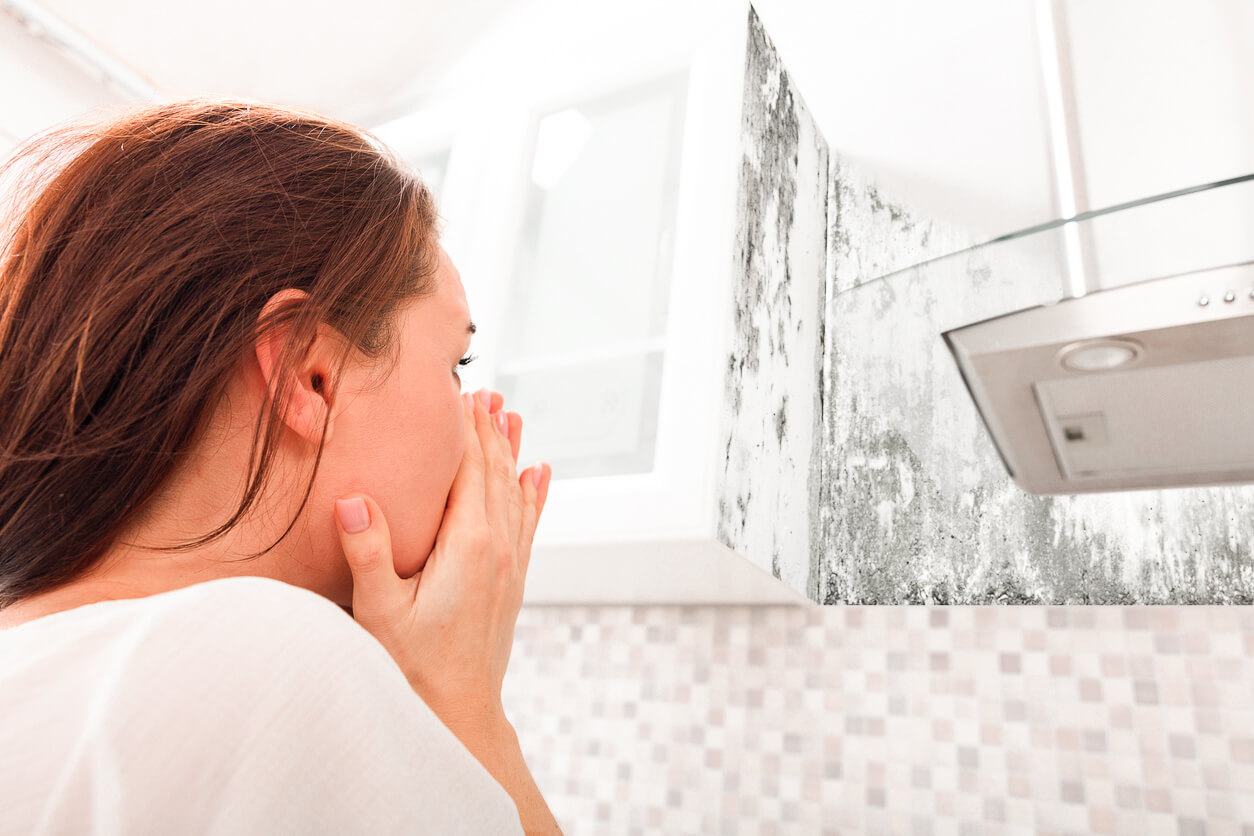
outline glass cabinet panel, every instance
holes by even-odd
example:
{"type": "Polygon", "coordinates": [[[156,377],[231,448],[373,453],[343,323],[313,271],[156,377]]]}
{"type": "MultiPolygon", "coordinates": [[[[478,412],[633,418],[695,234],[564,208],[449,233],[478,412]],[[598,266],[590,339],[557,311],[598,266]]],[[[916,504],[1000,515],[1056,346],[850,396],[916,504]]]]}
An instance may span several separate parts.
{"type": "Polygon", "coordinates": [[[507,305],[495,386],[520,413],[529,416],[528,453],[549,462],[564,478],[648,472],[652,470],[667,322],[687,73],[681,73],[599,98],[546,112],[536,120],[525,211],[507,305]]]}

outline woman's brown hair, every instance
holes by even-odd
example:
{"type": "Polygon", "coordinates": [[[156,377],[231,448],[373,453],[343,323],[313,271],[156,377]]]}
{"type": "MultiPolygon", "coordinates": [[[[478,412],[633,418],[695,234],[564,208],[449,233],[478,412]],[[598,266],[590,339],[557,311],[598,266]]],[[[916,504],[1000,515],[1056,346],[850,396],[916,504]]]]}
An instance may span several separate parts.
{"type": "MultiPolygon", "coordinates": [[[[280,387],[258,416],[245,495],[229,520],[198,539],[162,549],[189,550],[222,536],[243,517],[263,492],[282,427],[279,407],[320,321],[334,328],[345,340],[331,368],[339,370],[355,349],[368,362],[396,353],[396,309],[435,291],[439,232],[434,198],[417,175],[366,132],[335,120],[255,102],[198,99],[147,106],[113,117],[49,131],[21,147],[0,171],[16,183],[0,241],[0,569],[0,607],[68,582],[92,569],[195,445],[234,372],[260,337],[283,325],[292,329],[275,368],[280,387]],[[269,297],[287,287],[307,292],[262,322],[257,319],[269,297]]],[[[288,534],[311,494],[312,475],[296,516],[266,554],[288,534]]],[[[333,398],[336,373],[331,381],[314,381],[333,398]]],[[[325,442],[325,424],[314,462],[315,475],[325,442]]]]}

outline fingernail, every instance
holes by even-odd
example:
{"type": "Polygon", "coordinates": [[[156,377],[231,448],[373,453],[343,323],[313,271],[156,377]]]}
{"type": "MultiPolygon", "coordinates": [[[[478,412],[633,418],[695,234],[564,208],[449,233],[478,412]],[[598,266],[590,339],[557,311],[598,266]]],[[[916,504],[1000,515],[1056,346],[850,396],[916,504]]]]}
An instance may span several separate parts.
{"type": "Polygon", "coordinates": [[[542,462],[533,468],[531,477],[533,482],[533,485],[538,488],[542,479],[544,466],[542,462]]]}
{"type": "Polygon", "coordinates": [[[497,427],[503,435],[508,435],[508,417],[503,409],[496,414],[496,423],[497,427]]]}
{"type": "Polygon", "coordinates": [[[490,410],[491,396],[489,391],[485,389],[481,389],[477,394],[480,401],[486,410],[490,410]]]}
{"type": "Polygon", "coordinates": [[[473,415],[474,409],[474,394],[469,392],[463,394],[462,398],[465,409],[468,415],[473,415]]]}
{"type": "Polygon", "coordinates": [[[348,533],[358,533],[369,527],[370,523],[369,511],[363,499],[359,497],[344,500],[335,499],[336,512],[342,526],[348,533]]]}

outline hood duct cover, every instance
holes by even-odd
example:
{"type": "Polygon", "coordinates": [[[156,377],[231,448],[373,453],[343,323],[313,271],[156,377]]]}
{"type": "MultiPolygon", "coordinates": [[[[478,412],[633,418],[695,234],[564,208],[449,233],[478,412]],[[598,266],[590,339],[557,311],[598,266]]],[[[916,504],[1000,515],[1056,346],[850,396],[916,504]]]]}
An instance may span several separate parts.
{"type": "Polygon", "coordinates": [[[1254,264],[1241,264],[1140,282],[1011,313],[943,333],[970,393],[1012,479],[1032,494],[1061,494],[1229,484],[1254,482],[1254,264]]]}

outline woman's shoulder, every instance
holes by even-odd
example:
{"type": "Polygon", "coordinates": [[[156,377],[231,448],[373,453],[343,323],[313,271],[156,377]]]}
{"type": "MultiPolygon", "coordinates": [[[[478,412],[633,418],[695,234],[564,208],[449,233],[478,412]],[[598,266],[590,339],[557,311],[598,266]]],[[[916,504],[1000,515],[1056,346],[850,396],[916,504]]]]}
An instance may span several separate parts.
{"type": "Polygon", "coordinates": [[[287,670],[288,678],[332,676],[352,671],[359,676],[367,674],[362,668],[371,668],[370,674],[409,688],[403,673],[380,643],[337,604],[318,593],[285,582],[258,576],[242,576],[214,580],[172,592],[170,606],[160,621],[189,648],[195,648],[198,664],[212,664],[218,661],[231,667],[231,676],[268,675],[275,664],[287,670]]]}
{"type": "MultiPolygon", "coordinates": [[[[120,776],[151,824],[154,809],[167,825],[153,832],[258,833],[262,832],[521,833],[512,799],[411,688],[386,649],[335,603],[310,590],[260,576],[213,580],[116,606],[107,605],[48,626],[0,677],[26,680],[23,688],[1,687],[0,773],[27,760],[27,789],[80,781],[85,799],[96,775],[120,776]]],[[[26,812],[32,822],[41,814],[34,806],[26,812]]],[[[79,797],[59,801],[77,808],[79,797]]]]}
{"type": "Polygon", "coordinates": [[[298,807],[319,832],[438,833],[517,833],[517,810],[507,793],[411,688],[400,668],[377,640],[331,600],[309,590],[263,577],[221,579],[187,591],[187,606],[178,607],[173,633],[183,640],[177,657],[155,657],[132,682],[134,700],[144,700],[143,690],[175,671],[182,681],[165,684],[180,696],[165,716],[129,729],[150,735],[179,735],[180,749],[207,753],[212,765],[229,771],[241,785],[267,788],[260,794],[248,793],[247,803],[262,806],[246,811],[241,798],[232,797],[231,813],[218,816],[222,832],[249,832],[248,822],[270,820],[298,807]],[[345,798],[348,785],[360,787],[361,792],[345,798]],[[240,772],[241,758],[251,765],[246,774],[240,772]]]}
{"type": "Polygon", "coordinates": [[[304,618],[343,627],[361,628],[344,609],[319,593],[287,582],[260,576],[235,576],[211,580],[167,592],[153,598],[168,596],[169,610],[173,613],[196,613],[226,611],[238,619],[254,621],[284,620],[284,616],[296,613],[304,618]]]}
{"type": "Polygon", "coordinates": [[[262,576],[235,576],[207,581],[141,598],[111,600],[52,614],[0,633],[0,657],[5,663],[0,682],[22,689],[38,686],[42,692],[81,678],[95,683],[115,681],[114,698],[130,692],[139,697],[148,689],[195,688],[206,682],[288,690],[306,688],[312,680],[324,679],[344,670],[396,687],[409,688],[403,674],[380,643],[338,605],[314,591],[262,576]]]}
{"type": "Polygon", "coordinates": [[[317,592],[279,580],[258,576],[235,576],[207,581],[148,597],[129,624],[121,625],[129,632],[142,633],[142,642],[160,650],[170,663],[210,666],[220,662],[242,673],[249,665],[263,668],[275,659],[305,659],[304,668],[317,668],[322,661],[331,662],[341,656],[357,657],[365,652],[368,661],[395,666],[383,647],[342,608],[317,592]]]}
{"type": "Polygon", "coordinates": [[[281,602],[314,612],[320,611],[348,618],[344,610],[322,595],[309,589],[269,577],[242,575],[219,578],[190,585],[151,597],[156,600],[168,596],[172,603],[210,605],[218,603],[251,601],[256,603],[281,602]]]}
{"type": "Polygon", "coordinates": [[[344,609],[311,590],[272,578],[260,576],[233,576],[209,580],[146,596],[95,600],[54,609],[46,614],[19,619],[0,632],[0,637],[38,635],[41,641],[49,634],[78,629],[84,622],[96,625],[141,620],[149,621],[167,615],[193,613],[200,610],[229,605],[234,612],[264,615],[274,606],[298,608],[310,616],[342,617],[348,614],[344,609]]]}
{"type": "Polygon", "coordinates": [[[338,724],[332,733],[353,736],[361,722],[387,719],[406,725],[415,736],[451,735],[409,684],[401,669],[378,641],[334,602],[308,589],[257,575],[216,579],[141,598],[107,601],[39,619],[16,629],[0,649],[0,712],[37,719],[53,709],[60,715],[104,718],[107,729],[126,729],[127,747],[186,748],[206,752],[236,748],[243,739],[284,753],[301,749],[291,738],[307,741],[334,716],[338,724]]]}
{"type": "Polygon", "coordinates": [[[222,662],[239,674],[251,664],[259,673],[268,671],[271,663],[287,665],[289,674],[316,672],[330,665],[371,664],[404,680],[404,676],[383,647],[340,606],[314,591],[279,580],[258,576],[237,576],[207,581],[152,597],[165,598],[146,618],[151,632],[174,639],[179,658],[202,666],[222,662]]]}

